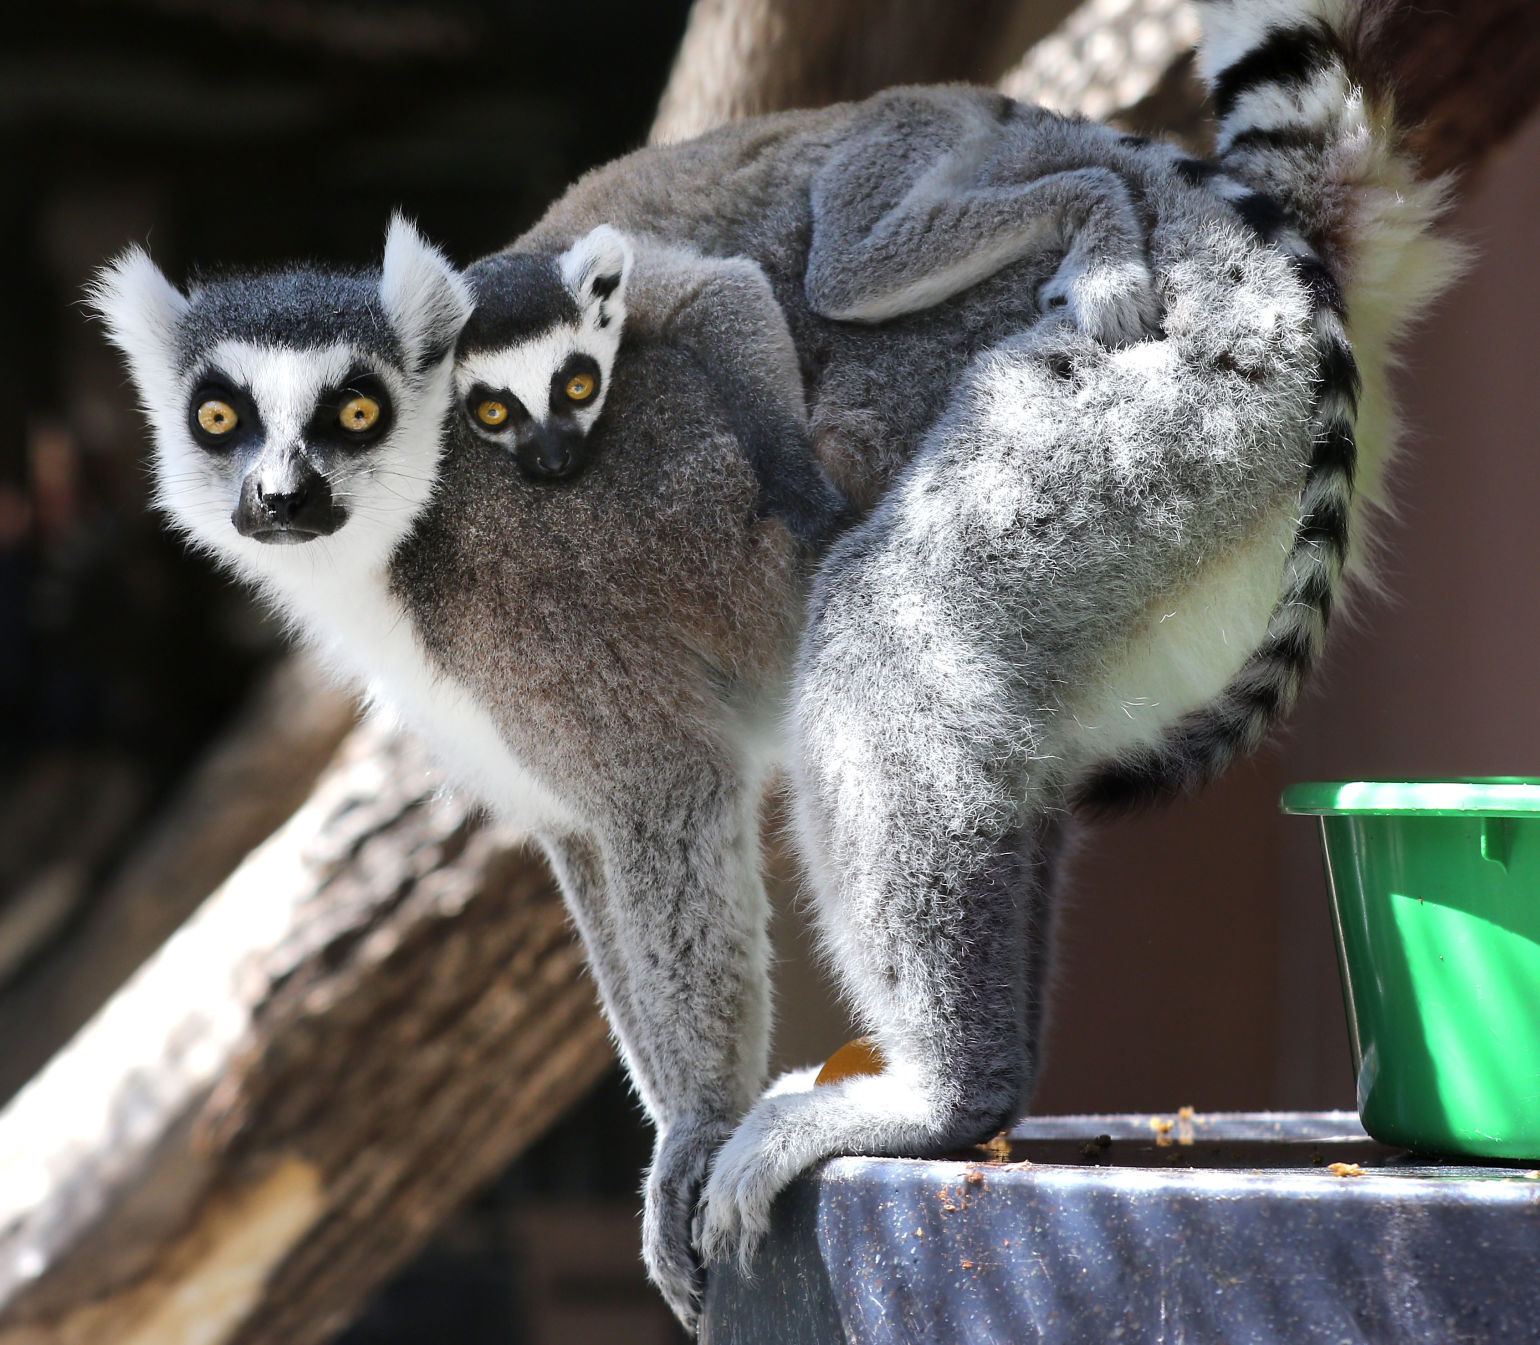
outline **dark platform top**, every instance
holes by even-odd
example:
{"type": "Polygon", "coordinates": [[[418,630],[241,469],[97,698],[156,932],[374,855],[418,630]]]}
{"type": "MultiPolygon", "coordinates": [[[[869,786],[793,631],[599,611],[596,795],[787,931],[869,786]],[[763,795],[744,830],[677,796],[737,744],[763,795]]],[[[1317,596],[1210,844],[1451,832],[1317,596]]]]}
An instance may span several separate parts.
{"type": "Polygon", "coordinates": [[[1352,1112],[1030,1118],[1012,1133],[1009,1159],[992,1160],[981,1151],[942,1160],[839,1158],[792,1185],[777,1206],[774,1228],[747,1280],[733,1267],[715,1268],[708,1288],[701,1339],[711,1345],[1027,1345],[1402,1345],[1527,1345],[1540,1342],[1540,1176],[1523,1167],[1438,1163],[1383,1146],[1366,1137],[1352,1112]]]}

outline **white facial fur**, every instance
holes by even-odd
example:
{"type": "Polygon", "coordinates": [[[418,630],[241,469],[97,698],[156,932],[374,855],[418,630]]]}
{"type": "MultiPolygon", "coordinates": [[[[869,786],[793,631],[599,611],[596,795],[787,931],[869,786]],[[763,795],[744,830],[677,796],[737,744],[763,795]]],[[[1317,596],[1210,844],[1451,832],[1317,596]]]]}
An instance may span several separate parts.
{"type": "Polygon", "coordinates": [[[379,570],[430,495],[440,447],[439,433],[444,393],[412,385],[399,369],[344,344],[296,349],[233,340],[220,343],[183,378],[170,415],[156,418],[156,502],[194,542],[231,563],[243,576],[258,582],[305,582],[318,565],[379,570]],[[253,472],[262,484],[280,478],[286,458],[305,454],[304,433],[321,394],[361,368],[376,374],[389,390],[396,421],[388,435],[352,460],[334,464],[327,475],[334,496],[350,515],[338,532],[299,546],[276,547],[239,534],[231,523],[244,478],[253,472]],[[210,375],[250,393],[265,430],[256,457],[216,456],[195,442],[187,427],[185,409],[197,385],[210,375]]]}
{"type": "Polygon", "coordinates": [[[589,401],[567,409],[578,428],[585,434],[592,429],[606,399],[626,317],[625,296],[633,259],[631,246],[616,229],[601,224],[573,246],[557,261],[561,276],[580,312],[577,322],[556,322],[533,338],[500,348],[478,350],[460,358],[455,371],[456,388],[462,401],[478,386],[511,393],[537,423],[548,420],[553,377],[575,354],[588,355],[600,369],[599,389],[589,401]]]}
{"type": "Polygon", "coordinates": [[[157,501],[180,531],[254,582],[289,595],[311,583],[318,569],[379,572],[431,494],[451,384],[447,354],[472,305],[464,282],[443,256],[398,216],[388,233],[378,294],[406,356],[405,367],[343,342],[298,346],[234,339],[219,341],[179,370],[176,330],[191,306],[140,248],[132,248],[102,271],[90,295],[113,340],[128,358],[153,435],[157,501]],[[300,545],[272,546],[240,534],[231,521],[245,477],[255,472],[260,483],[278,472],[286,456],[308,456],[303,434],[322,392],[362,369],[378,376],[390,395],[393,423],[384,436],[357,454],[332,454],[325,473],[334,497],[349,513],[337,532],[300,545]],[[212,452],[193,438],[187,412],[196,386],[211,375],[250,396],[263,424],[262,439],[251,451],[212,452]]]}
{"type": "Polygon", "coordinates": [[[469,692],[428,657],[388,577],[390,556],[432,494],[452,386],[450,352],[471,308],[469,290],[444,257],[398,217],[390,226],[378,294],[405,357],[399,364],[341,341],[298,345],[230,338],[215,340],[179,371],[178,331],[193,307],[139,248],[132,248],[100,273],[90,297],[128,361],[153,433],[157,499],[177,529],[264,591],[280,614],[309,638],[326,663],[349,680],[366,684],[371,702],[410,723],[455,764],[457,775],[507,816],[530,828],[565,816],[562,805],[509,752],[494,720],[469,692]],[[319,393],[364,370],[382,381],[395,419],[385,434],[355,454],[332,452],[325,477],[349,517],[336,532],[298,545],[269,545],[240,534],[231,523],[243,476],[279,469],[285,455],[300,451],[319,393]],[[250,397],[262,425],[262,442],[213,454],[195,440],[189,427],[189,405],[200,381],[211,373],[250,397]]]}

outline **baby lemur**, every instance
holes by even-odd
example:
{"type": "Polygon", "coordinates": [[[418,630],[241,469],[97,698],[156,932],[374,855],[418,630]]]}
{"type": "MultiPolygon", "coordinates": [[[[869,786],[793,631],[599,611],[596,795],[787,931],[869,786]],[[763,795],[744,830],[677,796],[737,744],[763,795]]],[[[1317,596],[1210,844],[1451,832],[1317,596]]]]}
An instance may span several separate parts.
{"type": "Polygon", "coordinates": [[[1024,1108],[1035,1070],[1058,838],[1073,802],[1178,787],[1218,769],[1284,712],[1321,644],[1357,511],[1355,471],[1374,485],[1389,448],[1386,345],[1446,274],[1428,228],[1438,201],[1397,154],[1388,108],[1360,85],[1345,10],[1334,3],[1207,4],[1204,66],[1222,123],[1214,162],[965,89],[899,91],[864,103],[745,122],[686,144],[644,150],[583,179],[518,246],[459,275],[404,225],[393,227],[380,276],[283,275],[180,295],[136,252],[105,274],[98,300],[135,373],[156,435],[161,499],[178,526],[263,587],[340,664],[436,741],[462,780],[540,837],[554,860],[631,1075],[658,1129],[643,1235],[649,1269],[683,1320],[693,1320],[700,1282],[690,1228],[706,1173],[698,1243],[709,1257],[754,1245],[776,1193],[810,1163],[835,1152],[922,1153],[982,1138],[1024,1108]],[[814,1090],[796,1078],[766,1092],[768,960],[755,814],[765,776],[787,765],[820,931],[860,1020],[882,1043],[886,1072],[814,1090]]]}

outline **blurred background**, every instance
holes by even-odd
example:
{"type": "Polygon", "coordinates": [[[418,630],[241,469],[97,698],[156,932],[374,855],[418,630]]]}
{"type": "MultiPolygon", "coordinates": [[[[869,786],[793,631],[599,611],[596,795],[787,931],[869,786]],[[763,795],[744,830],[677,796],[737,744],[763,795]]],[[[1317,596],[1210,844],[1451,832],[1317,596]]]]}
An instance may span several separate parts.
{"type": "MultiPolygon", "coordinates": [[[[389,210],[401,205],[460,262],[506,243],[580,172],[644,141],[687,21],[687,0],[345,4],[243,0],[68,0],[11,14],[0,64],[0,147],[8,188],[0,202],[0,1057],[0,1089],[7,1097],[38,1067],[58,964],[202,754],[269,685],[284,648],[279,631],[253,600],[171,539],[148,509],[144,433],[119,366],[79,304],[90,271],[129,241],[145,242],[172,276],[305,257],[364,265],[375,260],[389,210]]],[[[1282,785],[1301,778],[1540,773],[1540,640],[1529,617],[1540,597],[1540,474],[1535,471],[1540,279],[1532,223],[1540,214],[1540,120],[1532,119],[1463,186],[1450,228],[1479,249],[1476,264],[1406,353],[1403,382],[1409,446],[1397,475],[1397,514],[1381,526],[1381,594],[1366,594],[1283,740],[1196,800],[1088,833],[1069,872],[1048,1058],[1036,1108],[1056,1112],[1352,1107],[1353,1088],[1313,824],[1276,813],[1282,785]]],[[[673,1340],[677,1333],[639,1274],[637,1189],[651,1140],[624,1085],[613,1076],[432,1241],[343,1336],[350,1345],[385,1345],[437,1336],[463,1342],[673,1340]]],[[[827,1056],[848,1034],[793,911],[777,922],[782,987],[778,1062],[796,1065],[827,1056]]],[[[1071,6],[1028,5],[998,71],[1071,6]]],[[[307,681],[283,694],[326,696],[307,681]]]]}

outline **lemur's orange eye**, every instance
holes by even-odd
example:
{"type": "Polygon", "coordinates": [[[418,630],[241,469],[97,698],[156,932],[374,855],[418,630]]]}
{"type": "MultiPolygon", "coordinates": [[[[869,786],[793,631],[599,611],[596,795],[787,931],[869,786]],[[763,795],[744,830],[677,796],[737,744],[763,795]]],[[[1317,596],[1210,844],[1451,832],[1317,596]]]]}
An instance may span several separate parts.
{"type": "Polygon", "coordinates": [[[223,400],[211,398],[202,402],[197,409],[196,416],[197,422],[201,429],[210,435],[223,436],[234,430],[239,422],[239,417],[233,406],[223,400]]]}
{"type": "Polygon", "coordinates": [[[500,427],[507,422],[509,415],[509,408],[504,402],[494,399],[486,399],[476,405],[476,414],[481,423],[489,427],[496,428],[500,427]]]}
{"type": "Polygon", "coordinates": [[[339,422],[344,429],[353,432],[362,432],[373,428],[381,417],[381,404],[373,398],[365,395],[357,395],[345,402],[339,411],[339,422]]]}
{"type": "Polygon", "coordinates": [[[596,384],[594,378],[588,374],[577,374],[568,381],[565,388],[566,395],[572,401],[583,401],[587,399],[593,394],[596,384]]]}

